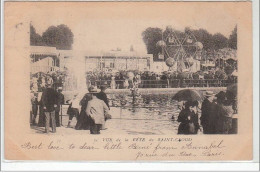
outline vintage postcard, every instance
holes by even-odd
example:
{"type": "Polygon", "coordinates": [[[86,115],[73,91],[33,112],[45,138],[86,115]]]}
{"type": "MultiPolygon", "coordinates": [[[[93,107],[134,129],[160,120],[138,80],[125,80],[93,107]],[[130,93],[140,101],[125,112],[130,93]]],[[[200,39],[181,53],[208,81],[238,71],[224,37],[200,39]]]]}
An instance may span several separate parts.
{"type": "Polygon", "coordinates": [[[5,71],[4,154],[4,160],[42,160],[125,161],[228,161],[253,159],[252,59],[252,3],[248,1],[240,2],[10,2],[4,3],[4,63],[5,71]]]}

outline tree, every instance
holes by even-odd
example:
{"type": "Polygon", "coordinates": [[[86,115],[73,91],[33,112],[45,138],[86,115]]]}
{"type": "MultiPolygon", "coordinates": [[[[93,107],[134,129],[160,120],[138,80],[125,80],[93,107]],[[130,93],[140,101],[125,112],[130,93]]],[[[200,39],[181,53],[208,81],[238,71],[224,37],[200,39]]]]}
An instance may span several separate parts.
{"type": "Polygon", "coordinates": [[[50,46],[55,47],[58,49],[68,50],[72,48],[73,40],[74,36],[72,32],[67,26],[62,24],[62,25],[55,26],[51,26],[43,33],[42,37],[47,46],[50,46]]]}
{"type": "Polygon", "coordinates": [[[200,30],[191,30],[191,31],[194,35],[196,37],[197,41],[201,42],[203,44],[203,48],[206,50],[211,51],[221,49],[228,46],[227,45],[228,40],[223,34],[219,33],[213,34],[215,35],[210,34],[207,30],[203,29],[198,29],[200,30]]]}
{"type": "Polygon", "coordinates": [[[45,44],[43,41],[42,37],[38,34],[37,34],[35,29],[31,24],[30,27],[30,45],[33,46],[44,46],[45,44]]]}
{"type": "Polygon", "coordinates": [[[228,46],[233,49],[237,49],[237,26],[235,26],[235,27],[230,36],[229,35],[228,46]]]}
{"type": "Polygon", "coordinates": [[[152,28],[151,27],[147,28],[145,31],[144,30],[142,34],[143,40],[145,44],[147,49],[147,53],[149,54],[153,54],[154,61],[158,60],[158,53],[160,52],[160,48],[156,47],[156,43],[161,40],[162,40],[162,29],[158,28],[152,28]]]}
{"type": "Polygon", "coordinates": [[[212,36],[213,44],[213,49],[216,50],[221,49],[227,47],[228,41],[228,40],[225,36],[220,33],[217,33],[212,36]]]}
{"type": "MultiPolygon", "coordinates": [[[[219,49],[221,49],[227,47],[230,39],[228,40],[223,34],[219,33],[214,34],[214,35],[210,34],[207,30],[203,29],[194,30],[188,27],[185,28],[184,31],[179,31],[174,29],[170,26],[168,26],[163,32],[162,29],[158,28],[153,28],[149,27],[142,33],[144,44],[145,42],[148,54],[153,54],[154,60],[154,61],[158,61],[158,54],[161,50],[161,48],[160,47],[156,47],[156,43],[160,40],[162,39],[162,31],[163,33],[163,37],[167,45],[167,40],[165,40],[168,35],[169,37],[169,34],[174,33],[174,37],[176,37],[180,39],[181,40],[185,38],[187,33],[188,34],[193,34],[198,42],[201,42],[203,45],[203,49],[207,51],[208,52],[213,52],[219,49]]],[[[167,51],[170,57],[174,56],[175,53],[177,48],[175,47],[166,47],[167,51]]],[[[236,29],[234,30],[231,37],[237,36],[236,35],[236,29]]],[[[189,51],[193,51],[192,49],[184,48],[187,54],[189,51]]],[[[234,42],[233,40],[232,43],[234,42]]]]}
{"type": "Polygon", "coordinates": [[[198,29],[200,30],[192,30],[192,32],[197,40],[198,41],[202,43],[203,44],[203,48],[206,50],[210,50],[213,49],[214,42],[212,37],[213,37],[207,30],[203,29],[198,29]]]}

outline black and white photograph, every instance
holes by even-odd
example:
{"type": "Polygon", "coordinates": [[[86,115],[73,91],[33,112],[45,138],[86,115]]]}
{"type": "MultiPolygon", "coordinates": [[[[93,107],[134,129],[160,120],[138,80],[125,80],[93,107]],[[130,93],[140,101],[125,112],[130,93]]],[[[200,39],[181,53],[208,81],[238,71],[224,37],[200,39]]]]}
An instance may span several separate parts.
{"type": "Polygon", "coordinates": [[[91,2],[5,2],[4,50],[5,60],[5,113],[4,117],[5,139],[5,157],[9,160],[103,161],[226,161],[249,160],[253,158],[253,103],[253,81],[252,2],[246,2],[91,2]]]}
{"type": "Polygon", "coordinates": [[[48,133],[67,134],[82,133],[98,134],[102,133],[107,134],[113,133],[120,134],[142,135],[189,134],[199,135],[210,134],[234,134],[238,133],[237,124],[238,119],[237,97],[238,65],[237,52],[237,40],[238,30],[236,20],[228,18],[221,22],[218,27],[213,28],[211,23],[206,24],[199,21],[185,21],[181,23],[176,22],[179,16],[175,18],[149,21],[149,22],[134,20],[135,21],[119,20],[114,21],[104,20],[97,21],[81,20],[77,25],[84,29],[77,29],[74,25],[59,21],[54,18],[44,21],[31,20],[30,25],[30,57],[31,65],[30,81],[31,101],[30,123],[33,133],[48,133]]]}

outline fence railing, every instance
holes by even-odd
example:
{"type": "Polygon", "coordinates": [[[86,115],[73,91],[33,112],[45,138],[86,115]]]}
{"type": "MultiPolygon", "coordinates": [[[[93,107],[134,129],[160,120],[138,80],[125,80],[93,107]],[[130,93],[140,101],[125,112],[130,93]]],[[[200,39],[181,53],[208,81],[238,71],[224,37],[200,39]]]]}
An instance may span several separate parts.
{"type": "MultiPolygon", "coordinates": [[[[178,88],[197,87],[226,87],[229,85],[237,82],[236,80],[230,81],[232,80],[212,79],[169,79],[165,80],[143,80],[134,83],[140,88],[178,88]]],[[[114,80],[116,81],[108,80],[90,80],[89,83],[90,85],[94,85],[98,87],[99,88],[102,86],[106,86],[107,88],[116,89],[123,89],[132,88],[133,84],[134,84],[133,82],[129,80],[128,83],[125,83],[125,80],[114,80]]]]}
{"type": "MultiPolygon", "coordinates": [[[[230,81],[231,80],[210,79],[182,79],[184,80],[178,79],[172,79],[168,80],[142,80],[136,83],[135,85],[139,88],[179,88],[206,87],[226,87],[231,84],[237,83],[237,81],[236,80],[230,81]]],[[[94,81],[89,81],[88,83],[89,87],[91,85],[97,86],[99,88],[102,86],[104,86],[111,89],[127,89],[132,88],[134,84],[132,81],[128,81],[127,85],[125,84],[125,80],[117,80],[112,82],[111,80],[92,80],[94,81]]],[[[59,87],[63,87],[64,92],[65,91],[71,91],[76,89],[76,84],[72,82],[70,86],[68,83],[58,82],[54,82],[53,85],[56,90],[59,87]]],[[[41,87],[39,85],[38,92],[42,91],[41,87]]]]}

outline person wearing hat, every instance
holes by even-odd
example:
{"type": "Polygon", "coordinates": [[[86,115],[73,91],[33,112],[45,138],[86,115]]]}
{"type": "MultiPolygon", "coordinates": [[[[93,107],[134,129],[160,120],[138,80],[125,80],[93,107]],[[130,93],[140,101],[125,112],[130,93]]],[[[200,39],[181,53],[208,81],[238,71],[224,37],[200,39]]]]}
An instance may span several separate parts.
{"type": "Polygon", "coordinates": [[[58,97],[57,95],[58,99],[57,97],[58,101],[57,108],[55,110],[56,127],[60,127],[60,121],[59,116],[61,105],[64,104],[64,95],[62,93],[62,87],[58,87],[57,89],[58,93],[57,91],[58,97]]]}
{"type": "MultiPolygon", "coordinates": [[[[104,86],[102,86],[100,87],[101,91],[97,94],[97,98],[104,101],[109,109],[110,111],[109,102],[109,101],[105,92],[106,91],[106,87],[104,86]]],[[[107,129],[105,127],[105,121],[103,125],[102,123],[102,130],[103,130],[107,129]]],[[[106,122],[106,119],[105,120],[106,122]]]]}
{"type": "Polygon", "coordinates": [[[232,128],[232,119],[234,111],[233,110],[231,102],[227,99],[227,94],[223,91],[221,91],[216,95],[217,99],[217,116],[218,118],[216,124],[216,133],[219,134],[226,134],[230,133],[230,132],[232,128]]]}
{"type": "Polygon", "coordinates": [[[203,102],[202,101],[201,112],[201,116],[200,118],[201,124],[203,128],[203,133],[206,134],[215,134],[216,132],[216,118],[217,120],[216,113],[216,104],[212,101],[214,101],[215,96],[213,92],[214,91],[206,91],[205,98],[203,102]]]}
{"type": "Polygon", "coordinates": [[[43,108],[45,115],[45,132],[48,133],[49,133],[50,121],[51,119],[52,132],[55,133],[56,131],[56,123],[55,114],[55,110],[57,107],[58,103],[57,92],[52,87],[53,81],[50,79],[48,79],[47,82],[47,88],[43,91],[42,96],[42,100],[43,108]]]}
{"type": "MultiPolygon", "coordinates": [[[[88,94],[87,92],[81,100],[80,103],[81,108],[78,120],[75,127],[76,130],[89,130],[90,128],[90,124],[92,121],[90,117],[88,115],[87,117],[86,110],[87,106],[89,101],[92,99],[92,95],[88,92],[88,94]]],[[[89,90],[91,88],[90,86],[89,90]]]]}
{"type": "Polygon", "coordinates": [[[97,98],[98,93],[96,88],[92,87],[90,87],[89,90],[89,92],[92,96],[92,100],[89,101],[87,107],[86,112],[89,117],[91,117],[92,121],[92,122],[90,125],[90,133],[93,134],[100,134],[100,131],[102,127],[102,123],[103,125],[105,121],[105,116],[108,115],[109,115],[109,109],[108,107],[104,101],[97,98]]]}
{"type": "Polygon", "coordinates": [[[111,89],[116,89],[116,85],[115,76],[113,73],[111,77],[111,81],[110,85],[111,89]]]}
{"type": "Polygon", "coordinates": [[[79,99],[78,94],[75,94],[73,99],[70,102],[69,100],[70,104],[70,105],[67,111],[68,116],[69,114],[69,119],[67,127],[70,128],[71,128],[71,123],[74,116],[75,116],[78,121],[79,116],[80,100],[79,101],[80,97],[79,99]]]}
{"type": "Polygon", "coordinates": [[[104,101],[108,107],[109,109],[109,102],[107,96],[105,92],[106,91],[106,87],[105,86],[101,86],[100,89],[101,91],[97,94],[97,98],[104,101]]]}

